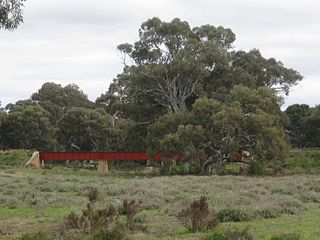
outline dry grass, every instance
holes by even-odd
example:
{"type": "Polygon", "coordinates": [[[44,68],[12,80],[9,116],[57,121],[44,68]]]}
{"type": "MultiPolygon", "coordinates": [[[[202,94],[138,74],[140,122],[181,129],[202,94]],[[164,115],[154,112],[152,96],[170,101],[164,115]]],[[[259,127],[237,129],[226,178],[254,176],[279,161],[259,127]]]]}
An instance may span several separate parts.
{"type": "MultiPolygon", "coordinates": [[[[58,168],[47,170],[40,170],[17,168],[10,170],[6,169],[0,170],[0,240],[5,227],[11,219],[28,219],[28,225],[36,223],[45,226],[52,225],[55,220],[60,220],[72,210],[78,212],[87,202],[88,193],[92,188],[97,188],[100,194],[96,200],[97,207],[105,207],[109,202],[119,207],[124,199],[132,199],[141,200],[144,210],[139,215],[139,220],[147,224],[148,233],[139,233],[132,237],[138,239],[142,236],[148,238],[171,236],[183,236],[187,230],[178,222],[175,216],[193,201],[204,195],[208,198],[209,208],[217,212],[226,209],[236,209],[248,215],[250,219],[266,218],[289,215],[299,214],[307,211],[310,204],[320,205],[320,183],[319,176],[313,175],[299,175],[280,177],[255,177],[233,176],[183,176],[145,177],[120,177],[114,174],[100,175],[96,171],[58,168]]],[[[16,236],[25,231],[24,227],[16,232],[10,232],[11,236],[16,236]]]]}

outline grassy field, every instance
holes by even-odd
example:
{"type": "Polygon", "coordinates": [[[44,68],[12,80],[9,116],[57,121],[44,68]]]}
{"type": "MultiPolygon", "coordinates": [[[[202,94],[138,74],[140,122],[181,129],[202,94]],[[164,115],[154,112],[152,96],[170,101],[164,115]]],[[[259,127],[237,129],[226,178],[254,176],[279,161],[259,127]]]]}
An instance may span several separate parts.
{"type": "MultiPolygon", "coordinates": [[[[241,229],[248,228],[250,233],[257,239],[269,240],[272,236],[284,233],[292,233],[299,234],[304,240],[320,240],[320,176],[315,174],[304,174],[275,177],[225,176],[169,176],[149,177],[135,174],[136,169],[132,170],[114,170],[107,174],[102,175],[94,170],[57,167],[50,169],[36,169],[24,168],[15,163],[10,166],[6,164],[0,164],[0,215],[0,239],[15,239],[25,233],[41,231],[50,231],[63,220],[70,211],[81,212],[87,202],[87,195],[90,189],[97,188],[99,193],[96,206],[103,207],[111,203],[119,207],[124,199],[132,199],[141,200],[143,209],[137,216],[138,221],[145,226],[146,231],[139,231],[131,235],[128,239],[203,239],[210,238],[213,232],[190,233],[178,220],[176,216],[184,207],[189,206],[192,201],[203,195],[207,196],[209,205],[216,213],[231,218],[228,222],[221,222],[216,231],[220,232],[234,228],[241,229]]],[[[20,158],[24,158],[23,153],[20,158]]]]}

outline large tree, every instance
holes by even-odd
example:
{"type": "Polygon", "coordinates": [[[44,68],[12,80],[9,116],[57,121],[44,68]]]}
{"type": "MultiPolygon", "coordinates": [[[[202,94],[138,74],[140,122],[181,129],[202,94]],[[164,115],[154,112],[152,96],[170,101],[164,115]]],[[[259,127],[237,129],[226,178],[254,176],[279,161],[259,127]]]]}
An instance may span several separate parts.
{"type": "Polygon", "coordinates": [[[305,118],[304,121],[303,125],[305,130],[306,136],[306,140],[308,144],[308,146],[316,147],[320,147],[320,105],[318,105],[311,109],[311,111],[310,115],[305,118]]]}
{"type": "Polygon", "coordinates": [[[26,106],[17,105],[14,107],[12,107],[7,115],[6,121],[2,124],[1,129],[1,134],[3,138],[3,145],[7,148],[13,148],[36,149],[43,150],[52,149],[55,145],[55,141],[54,130],[51,125],[49,119],[49,113],[39,106],[25,105],[26,106]]]}
{"type": "Polygon", "coordinates": [[[184,22],[179,19],[174,19],[170,22],[164,22],[157,18],[152,18],[142,24],[139,33],[140,40],[132,44],[122,44],[117,47],[123,55],[124,71],[115,80],[110,89],[111,94],[121,97],[121,101],[124,103],[132,102],[146,104],[150,103],[161,106],[172,112],[185,111],[191,106],[187,101],[197,96],[197,88],[210,73],[217,68],[228,64],[228,52],[231,48],[231,44],[235,40],[235,36],[230,29],[208,25],[197,27],[192,29],[187,22],[184,22]]]}
{"type": "MultiPolygon", "coordinates": [[[[200,161],[199,157],[204,154],[211,159],[211,163],[230,161],[232,157],[241,151],[247,151],[259,160],[267,160],[275,158],[281,158],[285,156],[288,148],[285,138],[284,132],[280,115],[279,99],[273,91],[265,87],[261,87],[256,90],[252,90],[247,87],[241,86],[236,86],[232,89],[227,102],[223,103],[219,101],[205,97],[199,99],[194,103],[191,112],[170,113],[158,119],[155,123],[150,126],[148,136],[150,153],[162,152],[167,155],[181,153],[185,153],[187,157],[191,156],[190,161],[195,162],[200,161]]],[[[202,159],[202,164],[209,163],[202,159]]]]}
{"type": "Polygon", "coordinates": [[[23,22],[23,8],[25,0],[1,0],[0,3],[0,29],[6,29],[11,30],[16,29],[19,25],[19,24],[23,22]]]}
{"type": "MultiPolygon", "coordinates": [[[[4,110],[1,106],[1,101],[0,103],[0,130],[4,130],[2,128],[2,126],[6,120],[6,116],[7,116],[5,111],[4,110]]],[[[0,131],[0,148],[2,148],[3,144],[3,133],[4,132],[0,131]]]]}
{"type": "Polygon", "coordinates": [[[78,86],[74,84],[70,84],[64,87],[60,85],[55,83],[48,82],[43,84],[41,88],[36,93],[32,94],[31,98],[32,102],[38,104],[50,113],[50,120],[55,126],[59,120],[62,116],[64,112],[73,107],[80,107],[91,108],[95,105],[88,100],[87,96],[82,92],[78,86]]]}
{"type": "MultiPolygon", "coordinates": [[[[158,18],[152,18],[143,23],[139,31],[139,40],[131,44],[127,43],[117,46],[121,53],[124,66],[123,72],[116,77],[106,93],[97,99],[97,103],[104,105],[108,111],[136,121],[137,126],[148,126],[154,122],[160,117],[168,113],[189,112],[197,99],[205,97],[224,103],[229,102],[231,91],[238,85],[245,86],[253,92],[262,87],[274,90],[274,94],[279,95],[279,91],[289,94],[289,88],[303,78],[297,71],[286,67],[281,62],[271,58],[267,59],[262,56],[258,49],[254,49],[248,52],[234,50],[233,45],[236,36],[230,29],[208,25],[191,28],[188,23],[177,19],[167,22],[162,21],[158,18]]],[[[139,130],[136,134],[140,139],[144,139],[146,135],[146,127],[139,130]]],[[[138,141],[145,146],[149,145],[148,141],[138,141]]]]}
{"type": "Polygon", "coordinates": [[[90,109],[77,107],[69,109],[58,123],[59,130],[58,131],[58,139],[62,146],[67,150],[97,151],[123,150],[123,146],[125,145],[126,131],[126,127],[127,125],[122,122],[114,124],[111,116],[102,109],[90,109]]]}
{"type": "Polygon", "coordinates": [[[286,108],[285,112],[288,118],[288,123],[286,127],[287,133],[289,135],[291,142],[294,147],[298,147],[300,148],[308,146],[308,144],[306,140],[306,126],[305,121],[308,116],[310,116],[311,112],[312,112],[310,106],[306,104],[294,104],[286,108]]]}
{"type": "Polygon", "coordinates": [[[273,58],[267,59],[262,56],[259,50],[255,49],[248,52],[233,50],[233,44],[235,36],[231,29],[209,25],[191,28],[188,23],[176,18],[169,22],[162,21],[158,18],[152,18],[143,23],[139,31],[139,40],[131,44],[127,43],[117,46],[121,53],[124,66],[123,72],[117,76],[106,93],[99,98],[97,102],[103,104],[111,111],[119,111],[127,117],[143,122],[152,121],[167,112],[189,111],[192,105],[198,97],[205,96],[225,101],[233,86],[241,84],[253,89],[260,87],[272,88],[289,94],[289,88],[303,78],[297,71],[287,68],[280,62],[273,58]]]}

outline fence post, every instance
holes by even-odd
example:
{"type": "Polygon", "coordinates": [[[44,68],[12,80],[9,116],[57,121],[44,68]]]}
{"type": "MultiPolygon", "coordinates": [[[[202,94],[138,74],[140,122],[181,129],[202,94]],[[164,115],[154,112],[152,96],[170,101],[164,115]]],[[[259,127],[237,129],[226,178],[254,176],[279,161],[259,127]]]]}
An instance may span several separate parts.
{"type": "Polygon", "coordinates": [[[176,160],[174,160],[176,159],[172,160],[172,169],[176,169],[176,160]]]}
{"type": "Polygon", "coordinates": [[[98,163],[97,168],[98,172],[105,173],[109,171],[108,162],[107,160],[102,160],[98,161],[98,163]]]}
{"type": "Polygon", "coordinates": [[[25,165],[26,166],[33,166],[37,168],[41,168],[44,167],[44,161],[41,160],[40,157],[39,151],[35,151],[25,165]]]}

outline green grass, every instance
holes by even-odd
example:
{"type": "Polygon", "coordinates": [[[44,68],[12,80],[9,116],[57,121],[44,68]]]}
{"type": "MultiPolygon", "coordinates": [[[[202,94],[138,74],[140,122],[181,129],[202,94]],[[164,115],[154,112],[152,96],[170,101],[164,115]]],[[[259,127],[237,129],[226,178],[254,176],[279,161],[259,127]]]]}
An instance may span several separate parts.
{"type": "Polygon", "coordinates": [[[285,172],[289,174],[294,173],[320,173],[320,149],[318,148],[306,148],[304,149],[293,149],[289,152],[289,156],[286,158],[282,164],[284,166],[285,172]]]}
{"type": "Polygon", "coordinates": [[[302,236],[302,239],[309,240],[315,239],[320,239],[320,208],[319,204],[311,204],[307,206],[307,210],[298,214],[282,216],[277,218],[267,219],[255,219],[254,221],[238,223],[230,223],[223,226],[225,228],[234,227],[243,228],[248,226],[251,233],[259,239],[264,240],[269,240],[273,235],[285,233],[296,233],[302,236]]]}
{"type": "Polygon", "coordinates": [[[177,237],[181,239],[199,239],[207,233],[190,234],[179,222],[175,216],[183,208],[202,195],[207,195],[209,207],[217,212],[224,209],[237,209],[251,217],[249,221],[237,223],[222,223],[218,228],[222,230],[234,226],[242,227],[249,226],[251,232],[259,239],[266,235],[268,237],[274,234],[296,231],[311,240],[317,240],[320,209],[320,183],[318,175],[297,175],[281,177],[212,176],[174,176],[154,177],[132,176],[124,177],[122,172],[117,171],[102,175],[96,171],[83,169],[77,170],[61,167],[50,169],[34,169],[17,167],[10,169],[0,169],[0,232],[9,232],[12,221],[18,226],[16,232],[9,235],[5,239],[13,239],[23,233],[41,229],[50,229],[59,222],[71,211],[80,212],[85,206],[87,202],[87,194],[90,188],[96,187],[100,194],[97,201],[97,207],[103,207],[111,203],[119,207],[123,198],[142,200],[144,210],[138,215],[149,231],[137,233],[131,236],[131,239],[165,239],[177,237]]]}
{"type": "Polygon", "coordinates": [[[0,151],[0,167],[15,166],[21,166],[31,157],[32,153],[32,151],[20,150],[11,150],[9,151],[0,151]]]}
{"type": "Polygon", "coordinates": [[[52,219],[60,218],[65,216],[69,213],[71,209],[67,207],[57,208],[50,207],[44,208],[25,206],[19,206],[17,207],[1,207],[0,210],[0,221],[1,219],[20,218],[26,218],[30,219],[35,218],[40,218],[48,220],[49,219],[54,218],[52,219]]]}
{"type": "MultiPolygon", "coordinates": [[[[63,218],[71,211],[80,212],[85,206],[87,202],[87,194],[91,188],[97,188],[99,192],[96,207],[104,207],[110,203],[120,207],[123,198],[141,200],[144,210],[138,214],[139,219],[146,226],[147,230],[131,235],[129,239],[202,239],[211,233],[191,233],[177,220],[176,216],[183,208],[202,195],[207,195],[209,207],[217,213],[230,208],[235,213],[245,213],[249,220],[238,222],[225,222],[220,224],[217,231],[223,232],[227,229],[249,227],[249,232],[253,234],[257,240],[270,240],[271,236],[287,233],[296,233],[301,235],[303,240],[320,240],[320,179],[317,171],[319,162],[320,149],[309,149],[307,150],[292,150],[289,157],[285,161],[283,173],[296,174],[278,177],[272,176],[185,176],[168,176],[154,177],[142,174],[143,167],[120,168],[112,165],[110,173],[100,174],[96,170],[67,168],[62,166],[57,166],[50,169],[43,169],[23,168],[22,163],[30,156],[31,152],[15,151],[10,154],[0,151],[0,198],[0,239],[13,240],[24,233],[42,230],[50,232],[53,227],[61,222],[63,218]]],[[[237,164],[227,166],[227,170],[236,175],[238,170],[237,164]]]]}

